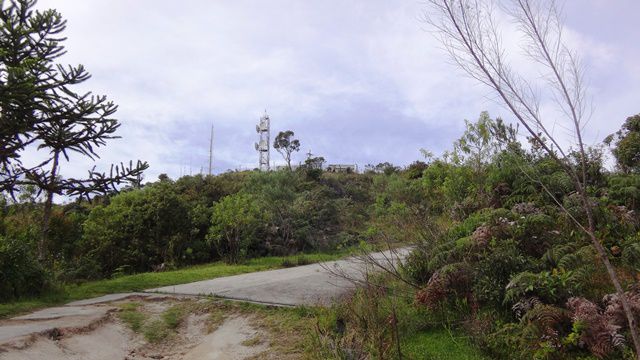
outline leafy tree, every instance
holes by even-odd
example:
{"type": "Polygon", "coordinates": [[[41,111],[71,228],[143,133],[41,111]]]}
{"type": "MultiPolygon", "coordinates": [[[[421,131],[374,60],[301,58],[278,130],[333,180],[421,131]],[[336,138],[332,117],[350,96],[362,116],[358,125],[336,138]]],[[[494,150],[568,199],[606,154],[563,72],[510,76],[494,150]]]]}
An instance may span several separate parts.
{"type": "Polygon", "coordinates": [[[373,171],[376,173],[382,173],[386,175],[390,175],[395,173],[399,171],[400,169],[399,167],[395,166],[389,162],[383,162],[379,163],[373,167],[373,171]]]}
{"type": "Polygon", "coordinates": [[[638,114],[627,118],[620,130],[613,134],[611,134],[604,139],[604,143],[610,146],[614,142],[614,146],[612,152],[616,158],[618,167],[625,173],[634,172],[640,172],[640,114],[638,114]]]}
{"type": "Polygon", "coordinates": [[[309,157],[309,158],[305,160],[305,166],[310,169],[319,169],[321,170],[323,165],[326,161],[324,157],[320,156],[316,156],[318,157],[309,157]]]}
{"type": "Polygon", "coordinates": [[[97,148],[106,145],[107,140],[117,138],[115,134],[120,125],[112,116],[118,107],[104,96],[76,92],[73,87],[88,80],[90,75],[82,65],[66,67],[54,62],[65,53],[62,43],[65,39],[61,35],[67,25],[60,14],[54,10],[41,11],[33,10],[36,0],[14,0],[6,4],[2,2],[0,30],[3,34],[0,41],[0,132],[3,148],[0,152],[0,188],[12,194],[21,185],[33,185],[46,194],[43,215],[41,240],[38,244],[38,257],[45,260],[50,219],[54,195],[87,197],[115,190],[118,184],[138,181],[143,170],[149,166],[145,163],[112,166],[109,173],[102,173],[92,169],[86,179],[64,178],[60,172],[61,161],[70,161],[70,155],[74,153],[94,159],[98,157],[97,148]],[[27,148],[36,147],[48,154],[43,161],[30,165],[22,161],[21,156],[27,148]]]}
{"type": "Polygon", "coordinates": [[[288,130],[283,132],[279,132],[274,141],[274,147],[283,157],[287,164],[288,169],[291,170],[291,156],[293,152],[299,151],[300,147],[300,141],[297,139],[293,139],[294,133],[293,131],[288,130]]]}
{"type": "Polygon", "coordinates": [[[425,162],[421,161],[415,161],[409,165],[404,172],[405,175],[410,179],[417,179],[421,177],[422,177],[424,170],[426,170],[428,166],[429,165],[425,162]]]}
{"type": "Polygon", "coordinates": [[[243,193],[239,193],[233,195],[227,196],[214,205],[211,220],[212,224],[209,230],[207,238],[210,243],[215,246],[220,255],[229,263],[237,263],[246,257],[250,246],[255,240],[257,232],[263,222],[262,215],[260,210],[255,200],[251,195],[243,193]]]}
{"type": "Polygon", "coordinates": [[[462,137],[454,142],[454,150],[457,154],[457,158],[464,162],[466,160],[479,171],[482,165],[490,161],[492,156],[498,151],[498,144],[492,140],[492,136],[491,129],[495,124],[494,120],[490,118],[488,112],[483,111],[478,119],[475,123],[465,120],[465,131],[462,137]]]}
{"type": "Polygon", "coordinates": [[[486,193],[485,174],[488,166],[500,152],[505,145],[509,151],[513,147],[519,148],[516,138],[516,129],[511,125],[506,125],[500,118],[492,119],[487,111],[483,111],[476,122],[472,122],[465,120],[465,131],[462,136],[454,142],[454,149],[452,155],[454,162],[460,162],[470,167],[473,171],[473,182],[476,186],[478,201],[486,200],[486,193]]]}
{"type": "Polygon", "coordinates": [[[294,205],[303,191],[301,177],[297,173],[289,173],[277,172],[275,173],[257,173],[252,176],[245,185],[245,192],[251,194],[262,211],[268,215],[267,225],[267,232],[265,237],[264,250],[270,253],[275,252],[281,254],[293,252],[298,249],[299,240],[296,235],[296,230],[299,226],[300,215],[294,205]]]}
{"type": "Polygon", "coordinates": [[[308,178],[315,180],[319,180],[322,174],[322,169],[325,162],[325,158],[321,156],[317,156],[315,157],[310,157],[305,160],[304,167],[305,172],[308,178]]]}
{"type": "Polygon", "coordinates": [[[108,205],[101,205],[93,208],[84,224],[84,234],[77,261],[79,275],[91,277],[109,276],[116,272],[126,272],[149,271],[155,266],[164,263],[179,264],[190,243],[192,224],[187,204],[174,192],[173,182],[159,182],[141,189],[125,192],[113,197],[108,205]]]}

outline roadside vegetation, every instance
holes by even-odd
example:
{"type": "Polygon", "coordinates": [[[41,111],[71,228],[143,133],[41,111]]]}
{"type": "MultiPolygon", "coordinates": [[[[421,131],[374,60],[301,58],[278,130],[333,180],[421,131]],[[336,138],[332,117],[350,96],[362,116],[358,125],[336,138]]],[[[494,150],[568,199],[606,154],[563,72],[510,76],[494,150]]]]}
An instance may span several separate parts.
{"type": "MultiPolygon", "coordinates": [[[[318,348],[324,349],[319,358],[419,358],[475,358],[508,359],[634,359],[629,330],[621,303],[589,239],[571,218],[583,219],[586,215],[567,175],[554,159],[539,149],[533,139],[525,146],[511,136],[506,143],[501,140],[511,129],[484,112],[476,122],[468,122],[466,131],[444,157],[431,159],[418,173],[404,172],[375,178],[376,200],[372,208],[371,241],[380,243],[400,238],[417,246],[404,264],[385,276],[373,276],[353,296],[319,316],[318,326],[314,331],[318,348]]],[[[595,215],[597,234],[619,276],[636,317],[640,317],[640,294],[638,273],[640,261],[640,202],[640,180],[637,160],[631,166],[619,164],[616,171],[606,171],[603,165],[606,148],[596,147],[588,149],[587,168],[588,195],[595,215]]],[[[612,143],[614,154],[626,153],[623,159],[629,159],[627,141],[637,135],[640,115],[627,118],[619,133],[618,144],[626,145],[623,150],[612,143]]]]}

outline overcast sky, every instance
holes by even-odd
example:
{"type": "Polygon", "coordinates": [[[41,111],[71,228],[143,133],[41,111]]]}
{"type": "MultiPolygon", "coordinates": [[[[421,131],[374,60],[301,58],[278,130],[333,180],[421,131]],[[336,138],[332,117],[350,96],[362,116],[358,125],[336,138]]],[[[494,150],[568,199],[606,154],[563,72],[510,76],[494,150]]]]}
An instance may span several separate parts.
{"type": "MultiPolygon", "coordinates": [[[[296,161],[303,160],[307,151],[323,156],[331,163],[375,163],[388,161],[402,166],[420,158],[420,147],[440,155],[463,132],[464,119],[475,120],[483,109],[510,122],[511,115],[487,98],[488,92],[451,65],[419,17],[424,9],[423,1],[407,0],[228,1],[92,0],[40,0],[37,8],[57,8],[67,20],[67,53],[60,62],[85,65],[93,76],[82,88],[106,95],[120,106],[116,117],[121,121],[120,140],[113,140],[101,153],[100,165],[140,158],[149,162],[148,181],[165,172],[172,177],[207,170],[210,125],[215,125],[214,166],[216,174],[228,169],[257,167],[257,157],[253,144],[256,140],[255,125],[265,108],[272,119],[272,134],[290,128],[302,142],[302,151],[294,156],[296,161]]],[[[619,128],[626,117],[640,112],[640,27],[636,26],[640,7],[639,0],[568,0],[565,8],[567,36],[571,45],[579,51],[585,62],[595,110],[587,129],[587,142],[595,143],[619,128]]],[[[65,174],[78,174],[87,168],[87,163],[76,158],[62,169],[65,174]]],[[[279,154],[272,152],[272,159],[282,162],[279,154]]],[[[515,54],[521,51],[516,47],[509,48],[515,54]]]]}

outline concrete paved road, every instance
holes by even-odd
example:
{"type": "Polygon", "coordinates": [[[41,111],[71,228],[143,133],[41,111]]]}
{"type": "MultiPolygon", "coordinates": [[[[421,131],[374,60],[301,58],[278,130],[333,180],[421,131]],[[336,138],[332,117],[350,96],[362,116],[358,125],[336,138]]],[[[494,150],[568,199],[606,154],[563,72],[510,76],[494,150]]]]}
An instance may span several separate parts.
{"type": "Polygon", "coordinates": [[[111,307],[83,307],[72,306],[68,307],[58,307],[45,309],[26,315],[13,318],[12,319],[0,322],[0,354],[2,351],[2,344],[14,339],[20,338],[30,334],[45,333],[55,329],[65,328],[69,329],[85,327],[98,322],[105,318],[109,312],[114,309],[111,307]]]}
{"type": "MultiPolygon", "coordinates": [[[[132,293],[112,294],[90,299],[72,302],[61,307],[48,308],[25,315],[0,321],[0,360],[5,347],[13,348],[25,346],[30,343],[31,335],[46,334],[53,331],[66,332],[89,328],[107,318],[110,312],[117,309],[109,303],[130,298],[143,298],[147,299],[201,295],[212,295],[225,298],[277,305],[289,306],[327,304],[336,299],[355,286],[354,282],[362,280],[365,270],[373,270],[360,260],[355,258],[283,269],[259,272],[220,278],[180,285],[152,289],[142,293],[132,293]],[[349,281],[337,273],[352,278],[349,281]]],[[[393,254],[388,251],[369,255],[380,263],[396,262],[408,254],[409,249],[402,249],[393,254]]]]}
{"type": "MultiPolygon", "coordinates": [[[[357,258],[348,259],[275,270],[250,273],[179,285],[150,289],[145,291],[168,294],[195,295],[210,295],[224,298],[269,304],[294,306],[301,305],[326,305],[339,298],[355,286],[355,282],[362,280],[367,270],[374,270],[361,259],[357,258]],[[351,279],[347,280],[341,274],[351,279]]],[[[397,262],[399,258],[404,258],[410,250],[406,248],[392,252],[388,251],[370,254],[372,258],[383,264],[391,262],[397,262]]]]}

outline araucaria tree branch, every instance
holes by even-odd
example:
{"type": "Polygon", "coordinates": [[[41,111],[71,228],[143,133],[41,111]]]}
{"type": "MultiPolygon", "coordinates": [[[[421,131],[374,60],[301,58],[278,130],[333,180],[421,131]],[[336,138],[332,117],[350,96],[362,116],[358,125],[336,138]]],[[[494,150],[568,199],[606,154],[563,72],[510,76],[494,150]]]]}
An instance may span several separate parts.
{"type": "Polygon", "coordinates": [[[533,83],[514,71],[507,60],[495,14],[495,4],[490,0],[428,0],[430,11],[425,12],[425,20],[432,26],[454,63],[472,77],[490,88],[528,133],[550,157],[560,164],[570,178],[585,210],[587,223],[583,225],[574,219],[578,228],[582,230],[590,240],[605,268],[611,282],[614,286],[623,306],[638,359],[640,359],[640,339],[638,335],[638,327],[622,285],[605,249],[597,237],[592,205],[586,188],[587,176],[586,153],[582,132],[586,121],[585,116],[587,105],[583,71],[577,54],[569,49],[563,41],[561,16],[554,0],[507,0],[501,4],[502,10],[512,18],[524,36],[524,49],[529,58],[544,69],[546,77],[546,85],[563,117],[575,140],[579,161],[577,165],[572,164],[568,155],[571,151],[563,146],[549,129],[549,122],[543,120],[540,110],[540,96],[533,83]]]}
{"type": "Polygon", "coordinates": [[[14,195],[22,186],[31,185],[46,194],[42,226],[42,234],[38,246],[39,260],[45,260],[50,218],[54,196],[84,197],[116,190],[119,184],[139,182],[142,173],[149,165],[139,161],[135,164],[112,166],[108,174],[90,170],[87,178],[81,179],[62,177],[60,169],[63,161],[70,161],[71,153],[92,159],[98,158],[97,149],[106,145],[107,141],[118,137],[115,133],[120,124],[113,116],[117,109],[116,105],[104,96],[76,92],[74,86],[89,79],[90,75],[83,66],[64,66],[57,63],[58,58],[65,53],[62,34],[67,24],[56,10],[34,11],[36,0],[13,0],[4,2],[0,1],[0,144],[0,191],[14,195]],[[26,149],[36,148],[46,159],[30,165],[22,159],[26,149]]]}

